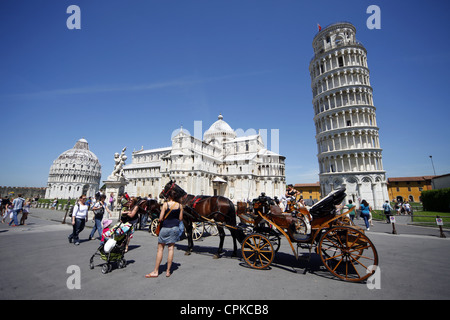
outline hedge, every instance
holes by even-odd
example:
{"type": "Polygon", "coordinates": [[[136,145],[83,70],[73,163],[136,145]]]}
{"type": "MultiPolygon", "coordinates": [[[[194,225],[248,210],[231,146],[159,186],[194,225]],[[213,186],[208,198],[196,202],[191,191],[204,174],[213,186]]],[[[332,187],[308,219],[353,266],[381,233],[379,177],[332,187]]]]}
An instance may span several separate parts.
{"type": "Polygon", "coordinates": [[[443,188],[445,189],[430,190],[426,191],[422,191],[421,197],[423,205],[424,211],[450,212],[450,188],[443,188]]]}

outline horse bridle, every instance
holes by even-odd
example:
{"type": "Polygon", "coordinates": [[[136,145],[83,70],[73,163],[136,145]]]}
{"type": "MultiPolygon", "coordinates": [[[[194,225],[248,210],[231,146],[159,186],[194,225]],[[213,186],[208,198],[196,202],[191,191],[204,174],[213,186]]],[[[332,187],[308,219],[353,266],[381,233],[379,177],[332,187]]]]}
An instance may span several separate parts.
{"type": "Polygon", "coordinates": [[[175,185],[175,182],[173,182],[171,187],[167,191],[163,190],[163,194],[166,199],[168,194],[174,187],[175,185]]]}

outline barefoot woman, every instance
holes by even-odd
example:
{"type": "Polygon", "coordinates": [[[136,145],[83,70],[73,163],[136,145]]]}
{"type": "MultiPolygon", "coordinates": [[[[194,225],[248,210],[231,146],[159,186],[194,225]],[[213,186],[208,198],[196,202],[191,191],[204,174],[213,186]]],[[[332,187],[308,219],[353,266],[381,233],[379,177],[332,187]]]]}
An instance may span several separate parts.
{"type": "Polygon", "coordinates": [[[183,207],[177,202],[173,201],[172,197],[168,197],[169,200],[163,204],[159,219],[160,223],[162,223],[160,233],[158,239],[158,246],[155,267],[153,271],[145,276],[147,278],[156,278],[159,274],[159,267],[162,261],[164,247],[167,243],[168,249],[168,254],[166,276],[168,278],[171,274],[171,270],[170,272],[174,254],[174,245],[179,236],[179,225],[183,218],[183,207]]]}

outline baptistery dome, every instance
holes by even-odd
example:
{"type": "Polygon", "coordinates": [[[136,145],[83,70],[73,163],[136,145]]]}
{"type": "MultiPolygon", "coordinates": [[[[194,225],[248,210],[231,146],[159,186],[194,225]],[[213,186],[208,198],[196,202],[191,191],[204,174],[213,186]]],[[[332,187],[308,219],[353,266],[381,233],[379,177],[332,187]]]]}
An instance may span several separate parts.
{"type": "Polygon", "coordinates": [[[89,197],[94,195],[98,191],[101,177],[101,166],[96,155],[90,150],[88,142],[83,138],[76,142],[73,148],[62,153],[53,163],[50,169],[46,194],[46,198],[77,198],[84,193],[89,197]]]}

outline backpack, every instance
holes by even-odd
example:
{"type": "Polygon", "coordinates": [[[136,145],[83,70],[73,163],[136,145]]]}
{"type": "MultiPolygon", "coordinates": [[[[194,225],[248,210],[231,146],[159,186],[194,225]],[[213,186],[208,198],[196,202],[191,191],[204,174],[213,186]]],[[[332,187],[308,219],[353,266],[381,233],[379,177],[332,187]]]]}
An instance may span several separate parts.
{"type": "Polygon", "coordinates": [[[70,207],[69,212],[69,217],[72,217],[75,206],[79,206],[79,205],[77,202],[74,206],[70,207]]]}

